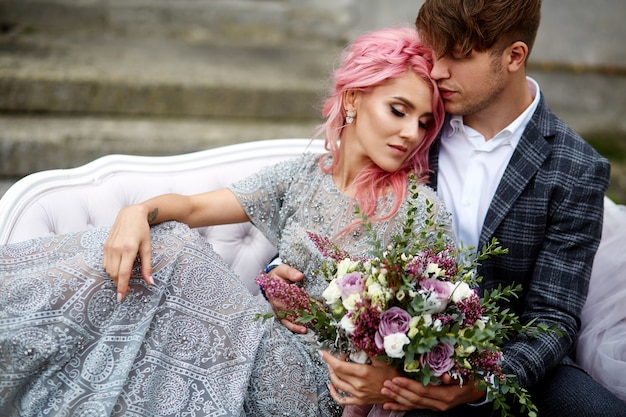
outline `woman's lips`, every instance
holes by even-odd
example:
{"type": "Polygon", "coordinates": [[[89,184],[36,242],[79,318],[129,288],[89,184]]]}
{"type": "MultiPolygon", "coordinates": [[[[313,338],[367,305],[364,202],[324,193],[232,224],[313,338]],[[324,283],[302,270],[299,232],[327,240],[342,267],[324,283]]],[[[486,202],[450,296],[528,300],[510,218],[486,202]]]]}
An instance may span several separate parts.
{"type": "Polygon", "coordinates": [[[405,154],[407,150],[407,148],[403,146],[399,145],[389,145],[389,147],[393,149],[397,152],[401,154],[405,154]]]}

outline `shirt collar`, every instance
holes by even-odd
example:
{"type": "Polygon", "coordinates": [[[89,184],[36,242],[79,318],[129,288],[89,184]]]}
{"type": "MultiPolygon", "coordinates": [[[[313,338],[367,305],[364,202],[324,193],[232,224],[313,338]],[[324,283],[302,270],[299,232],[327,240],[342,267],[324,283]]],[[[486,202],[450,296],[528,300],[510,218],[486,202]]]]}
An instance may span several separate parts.
{"type": "MultiPolygon", "coordinates": [[[[494,137],[495,138],[504,136],[509,138],[511,145],[515,147],[520,139],[524,129],[534,113],[540,100],[540,89],[538,84],[533,78],[526,76],[527,84],[533,99],[532,103],[512,122],[494,137]]],[[[447,132],[445,132],[447,137],[451,137],[462,132],[468,136],[468,132],[463,122],[463,116],[457,115],[453,115],[449,117],[447,132]]]]}

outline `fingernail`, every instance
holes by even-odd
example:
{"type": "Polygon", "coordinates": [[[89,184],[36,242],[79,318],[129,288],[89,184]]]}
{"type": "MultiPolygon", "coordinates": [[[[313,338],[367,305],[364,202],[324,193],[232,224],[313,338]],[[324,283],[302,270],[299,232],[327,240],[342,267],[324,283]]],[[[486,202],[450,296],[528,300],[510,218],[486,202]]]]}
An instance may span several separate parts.
{"type": "Polygon", "coordinates": [[[154,280],[152,276],[153,275],[151,275],[147,277],[147,282],[148,280],[149,285],[154,286],[155,284],[154,280]]]}
{"type": "Polygon", "coordinates": [[[122,293],[119,293],[118,291],[117,296],[117,301],[118,303],[122,303],[123,301],[123,297],[122,293]]]}

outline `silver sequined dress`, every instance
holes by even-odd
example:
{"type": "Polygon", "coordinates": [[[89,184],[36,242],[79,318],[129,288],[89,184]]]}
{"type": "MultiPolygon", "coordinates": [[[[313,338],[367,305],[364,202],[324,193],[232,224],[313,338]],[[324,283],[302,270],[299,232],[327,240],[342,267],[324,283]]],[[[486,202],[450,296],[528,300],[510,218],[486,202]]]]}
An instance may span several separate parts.
{"type": "MultiPolygon", "coordinates": [[[[132,289],[123,303],[117,304],[115,286],[102,270],[102,246],[109,229],[95,229],[68,235],[49,237],[0,247],[0,416],[55,416],[74,417],[135,416],[337,416],[341,411],[328,394],[326,366],[320,361],[310,335],[293,335],[276,322],[253,320],[261,308],[234,273],[198,234],[184,225],[170,222],[152,228],[154,287],[145,285],[135,267],[132,289]]],[[[284,261],[306,273],[305,288],[318,297],[326,284],[312,273],[322,260],[306,235],[306,230],[333,236],[353,220],[349,199],[336,189],[331,176],[321,173],[314,155],[309,155],[272,167],[231,186],[254,223],[278,249],[284,261]]],[[[354,254],[367,252],[366,237],[357,231],[339,243],[354,254]]],[[[381,238],[396,233],[406,211],[404,205],[397,218],[376,225],[381,238]]],[[[439,201],[430,189],[423,187],[419,203],[439,201]]],[[[445,213],[439,219],[447,221],[445,213]]]]}

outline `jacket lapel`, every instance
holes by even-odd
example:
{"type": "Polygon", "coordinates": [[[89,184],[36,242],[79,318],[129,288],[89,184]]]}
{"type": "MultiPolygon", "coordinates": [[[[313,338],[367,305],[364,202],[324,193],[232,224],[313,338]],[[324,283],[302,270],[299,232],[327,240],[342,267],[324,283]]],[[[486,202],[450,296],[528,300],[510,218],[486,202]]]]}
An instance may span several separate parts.
{"type": "Polygon", "coordinates": [[[441,145],[441,139],[442,131],[440,131],[435,140],[431,146],[429,152],[429,184],[436,192],[437,188],[438,159],[441,145]]]}
{"type": "Polygon", "coordinates": [[[479,248],[486,244],[509,211],[551,152],[552,148],[547,139],[554,134],[550,113],[541,97],[538,108],[526,127],[497,188],[485,218],[479,241],[479,248]]]}
{"type": "MultiPolygon", "coordinates": [[[[528,184],[551,152],[551,146],[547,139],[555,135],[555,129],[551,113],[545,104],[543,97],[541,97],[537,109],[525,129],[499,184],[486,215],[479,241],[479,248],[486,244],[528,184]]],[[[441,131],[440,131],[429,152],[430,185],[433,189],[437,189],[438,160],[441,142],[441,131]]],[[[449,122],[448,116],[445,123],[449,122]]]]}

